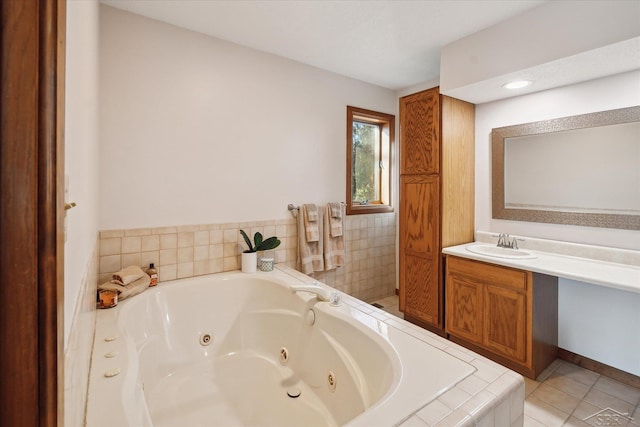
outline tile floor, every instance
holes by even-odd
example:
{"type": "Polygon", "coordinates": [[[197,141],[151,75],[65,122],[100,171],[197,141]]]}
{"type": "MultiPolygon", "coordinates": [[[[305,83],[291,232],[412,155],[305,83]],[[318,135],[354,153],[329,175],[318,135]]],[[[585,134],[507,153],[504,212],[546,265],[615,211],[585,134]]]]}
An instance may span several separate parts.
{"type": "MultiPolygon", "coordinates": [[[[557,427],[605,426],[640,427],[640,389],[623,384],[610,378],[558,359],[534,381],[525,377],[525,390],[524,427],[557,427]]],[[[404,317],[398,308],[398,296],[392,296],[373,302],[382,306],[382,310],[399,317],[404,317]]]]}

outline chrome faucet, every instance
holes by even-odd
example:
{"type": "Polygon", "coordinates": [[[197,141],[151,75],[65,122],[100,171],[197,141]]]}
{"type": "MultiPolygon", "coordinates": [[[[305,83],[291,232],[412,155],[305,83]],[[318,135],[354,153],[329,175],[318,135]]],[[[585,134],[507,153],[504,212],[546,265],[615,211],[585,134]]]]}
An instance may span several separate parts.
{"type": "Polygon", "coordinates": [[[522,239],[517,239],[514,237],[513,236],[511,243],[511,248],[517,250],[519,249],[517,242],[519,240],[524,240],[522,239]]]}
{"type": "Polygon", "coordinates": [[[510,239],[510,237],[508,233],[501,233],[498,235],[498,239],[497,246],[500,247],[518,250],[519,248],[517,242],[518,240],[523,241],[525,240],[523,239],[518,239],[514,237],[510,239]]]}
{"type": "Polygon", "coordinates": [[[290,289],[292,293],[301,292],[307,292],[311,293],[315,295],[318,301],[329,301],[331,305],[336,306],[340,305],[340,294],[336,291],[331,292],[328,290],[320,286],[315,281],[308,285],[291,285],[290,289]]]}
{"type": "Polygon", "coordinates": [[[316,295],[316,298],[320,301],[327,301],[331,298],[329,293],[330,292],[316,284],[318,282],[313,282],[309,285],[291,285],[290,290],[294,293],[302,291],[303,292],[308,292],[316,295]]]}

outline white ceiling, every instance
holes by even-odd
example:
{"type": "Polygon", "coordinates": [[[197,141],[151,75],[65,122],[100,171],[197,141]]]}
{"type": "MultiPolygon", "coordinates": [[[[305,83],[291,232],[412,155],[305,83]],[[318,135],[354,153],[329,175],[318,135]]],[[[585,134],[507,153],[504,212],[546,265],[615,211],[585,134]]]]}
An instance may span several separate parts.
{"type": "Polygon", "coordinates": [[[440,71],[440,51],[443,46],[542,4],[545,0],[530,0],[508,1],[504,0],[350,1],[308,0],[286,1],[275,0],[245,1],[168,0],[102,0],[102,3],[242,45],[277,55],[391,89],[400,89],[438,78],[440,71]]]}

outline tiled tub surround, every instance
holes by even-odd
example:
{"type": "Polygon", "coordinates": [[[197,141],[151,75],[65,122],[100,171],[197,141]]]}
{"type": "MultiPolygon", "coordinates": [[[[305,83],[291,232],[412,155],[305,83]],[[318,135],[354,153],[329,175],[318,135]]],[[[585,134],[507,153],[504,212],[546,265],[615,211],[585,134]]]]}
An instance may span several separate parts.
{"type": "Polygon", "coordinates": [[[96,285],[98,278],[98,239],[96,238],[94,249],[83,278],[73,319],[67,347],[65,351],[64,383],[64,426],[79,426],[84,425],[88,386],[88,381],[95,328],[96,310],[96,285]]]}
{"type": "Polygon", "coordinates": [[[523,427],[523,418],[525,391],[523,376],[450,341],[370,305],[355,301],[355,306],[362,311],[393,327],[401,330],[474,366],[476,371],[437,398],[422,407],[414,409],[398,426],[403,427],[450,427],[454,426],[511,427],[523,427]]]}
{"type": "MultiPolygon", "coordinates": [[[[626,426],[631,427],[640,426],[640,388],[624,384],[611,378],[557,358],[536,380],[525,378],[524,426],[536,427],[569,426],[574,427],[605,424],[604,417],[599,418],[593,414],[610,408],[633,418],[626,426]],[[589,418],[585,423],[584,418],[589,418]]],[[[398,316],[398,295],[376,301],[387,313],[398,316]]],[[[620,419],[618,425],[625,425],[625,420],[620,419]]]]}
{"type": "MultiPolygon", "coordinates": [[[[297,232],[295,218],[267,221],[111,230],[100,231],[99,283],[110,280],[111,274],[129,265],[138,265],[146,269],[152,261],[158,269],[160,282],[226,271],[240,269],[240,255],[246,246],[238,230],[242,229],[252,236],[256,232],[261,232],[265,237],[276,236],[283,242],[275,251],[275,261],[296,268],[297,232]]],[[[359,299],[370,301],[394,294],[396,277],[395,270],[395,213],[345,216],[345,237],[346,265],[330,272],[315,273],[313,277],[359,299]]]]}
{"type": "MultiPolygon", "coordinates": [[[[400,333],[408,343],[399,346],[400,357],[410,370],[404,373],[405,381],[413,379],[414,385],[404,392],[410,391],[394,404],[393,394],[379,406],[372,407],[373,412],[352,420],[356,425],[379,426],[427,427],[432,426],[522,426],[525,389],[525,383],[521,376],[470,351],[348,295],[343,295],[342,307],[330,307],[323,303],[315,309],[330,312],[337,310],[341,319],[352,316],[376,331],[386,331],[392,343],[400,333]],[[433,376],[433,382],[437,381],[437,370],[443,363],[430,363],[422,357],[416,360],[411,355],[417,351],[418,346],[406,354],[409,341],[432,352],[443,351],[458,365],[467,367],[462,380],[443,388],[437,387],[439,391],[432,395],[428,392],[429,384],[423,379],[417,380],[424,375],[433,376]],[[376,414],[373,420],[365,417],[376,414]],[[411,369],[419,369],[410,375],[411,369]]],[[[96,399],[98,393],[105,392],[113,398],[117,391],[108,391],[128,376],[126,366],[120,375],[112,379],[103,378],[102,374],[105,370],[119,367],[117,358],[105,359],[101,354],[113,350],[104,346],[126,344],[127,340],[103,341],[106,336],[112,335],[116,321],[111,317],[126,308],[127,301],[115,309],[99,311],[92,371],[92,387],[99,387],[99,391],[91,390],[92,399],[96,399]]],[[[256,273],[247,277],[272,277],[280,280],[309,283],[314,279],[284,266],[279,266],[274,273],[256,273]],[[292,279],[283,279],[287,274],[292,279]]],[[[97,399],[95,409],[99,412],[110,409],[103,399],[97,399]]],[[[94,413],[90,402],[89,417],[96,415],[96,420],[105,420],[104,416],[94,413]]],[[[300,297],[309,302],[314,297],[301,293],[300,297]]],[[[162,291],[162,283],[154,292],[162,291]]],[[[127,352],[119,351],[123,356],[127,352]]]]}

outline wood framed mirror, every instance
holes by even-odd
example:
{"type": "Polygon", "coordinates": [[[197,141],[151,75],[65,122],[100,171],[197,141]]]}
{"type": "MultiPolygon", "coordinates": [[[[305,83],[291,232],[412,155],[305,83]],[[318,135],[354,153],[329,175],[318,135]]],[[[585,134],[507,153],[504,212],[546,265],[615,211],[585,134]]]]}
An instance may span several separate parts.
{"type": "Polygon", "coordinates": [[[492,215],[494,219],[500,219],[621,229],[640,230],[640,106],[625,108],[497,128],[492,129],[492,215]]]}

